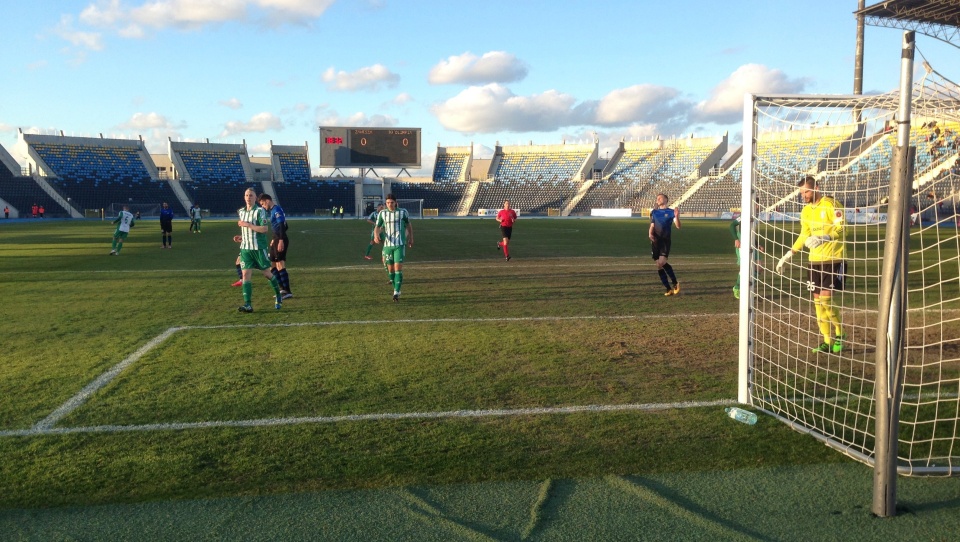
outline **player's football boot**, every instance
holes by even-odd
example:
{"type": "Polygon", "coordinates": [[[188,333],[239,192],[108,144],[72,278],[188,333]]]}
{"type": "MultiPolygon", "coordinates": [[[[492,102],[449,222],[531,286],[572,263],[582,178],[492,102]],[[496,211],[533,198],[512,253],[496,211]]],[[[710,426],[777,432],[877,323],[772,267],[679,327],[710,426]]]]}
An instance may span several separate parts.
{"type": "Polygon", "coordinates": [[[239,313],[240,312],[245,313],[252,313],[254,308],[250,305],[243,305],[238,308],[239,313]]]}
{"type": "Polygon", "coordinates": [[[679,283],[676,283],[675,285],[674,283],[673,294],[676,295],[680,293],[680,287],[679,283]]]}
{"type": "Polygon", "coordinates": [[[843,348],[843,342],[846,338],[845,334],[839,334],[834,340],[832,347],[832,353],[838,353],[842,352],[843,348]]]}
{"type": "Polygon", "coordinates": [[[831,347],[829,344],[825,343],[821,343],[820,345],[816,347],[811,350],[812,353],[828,353],[831,351],[831,347]]]}
{"type": "Polygon", "coordinates": [[[242,279],[232,283],[231,287],[238,287],[242,286],[242,279]]]}

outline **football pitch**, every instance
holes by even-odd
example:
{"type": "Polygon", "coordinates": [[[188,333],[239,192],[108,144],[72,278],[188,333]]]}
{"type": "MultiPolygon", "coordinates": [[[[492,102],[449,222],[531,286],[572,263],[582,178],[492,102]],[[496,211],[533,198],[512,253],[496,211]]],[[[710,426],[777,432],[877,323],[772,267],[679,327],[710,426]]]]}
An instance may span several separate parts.
{"type": "MultiPolygon", "coordinates": [[[[275,311],[268,281],[254,274],[253,314],[238,313],[242,298],[235,282],[236,221],[205,221],[202,234],[190,234],[184,221],[175,222],[174,250],[162,250],[157,220],[139,221],[118,257],[108,256],[113,226],[100,220],[0,223],[3,344],[0,385],[0,525],[17,539],[66,539],[83,525],[101,525],[99,538],[146,538],[163,524],[168,537],[192,525],[213,539],[243,538],[245,520],[267,529],[254,539],[310,538],[310,521],[324,524],[323,539],[452,540],[590,539],[590,533],[611,533],[594,539],[663,539],[643,530],[648,517],[670,517],[662,533],[691,533],[689,539],[784,539],[842,511],[849,526],[869,521],[871,470],[764,416],[756,426],[737,424],[722,413],[736,399],[737,303],[730,291],[737,272],[728,222],[687,220],[675,236],[670,260],[680,280],[681,295],[665,297],[649,254],[646,219],[521,219],[514,230],[509,263],[495,247],[500,233],[493,219],[431,219],[414,221],[414,246],[407,251],[401,300],[395,304],[376,246],[365,261],[371,226],[362,220],[291,220],[288,262],[293,297],[275,311]],[[762,500],[779,511],[813,490],[827,505],[765,527],[726,516],[762,500]],[[145,518],[124,537],[111,515],[145,518]],[[240,518],[253,502],[262,510],[277,509],[258,520],[240,518]],[[631,513],[591,513],[592,507],[631,513]],[[699,487],[716,489],[712,500],[699,487]]],[[[841,535],[915,533],[917,524],[934,524],[930,540],[957,530],[960,494],[953,479],[904,481],[915,494],[912,519],[885,520],[890,529],[841,535]]]]}

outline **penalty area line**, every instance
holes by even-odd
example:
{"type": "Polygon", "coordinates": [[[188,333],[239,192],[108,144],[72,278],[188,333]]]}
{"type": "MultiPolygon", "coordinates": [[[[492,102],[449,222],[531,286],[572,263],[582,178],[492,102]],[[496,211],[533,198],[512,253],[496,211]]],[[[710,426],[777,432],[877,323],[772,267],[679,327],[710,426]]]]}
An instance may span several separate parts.
{"type": "Polygon", "coordinates": [[[461,410],[451,411],[361,414],[333,416],[275,418],[240,420],[124,425],[109,425],[70,427],[56,427],[36,425],[32,429],[0,431],[0,437],[15,437],[56,435],[82,433],[109,433],[163,431],[220,428],[249,428],[353,422],[367,422],[409,420],[488,418],[520,416],[535,416],[565,414],[640,411],[649,411],[726,406],[737,404],[735,399],[724,400],[612,405],[582,405],[574,406],[501,409],[461,410]]]}
{"type": "Polygon", "coordinates": [[[63,418],[85,403],[89,397],[108,384],[125,369],[137,361],[144,355],[183,328],[177,327],[172,327],[149,341],[144,345],[125,359],[96,378],[70,399],[42,420],[36,423],[33,427],[37,430],[45,430],[50,428],[63,418]]]}

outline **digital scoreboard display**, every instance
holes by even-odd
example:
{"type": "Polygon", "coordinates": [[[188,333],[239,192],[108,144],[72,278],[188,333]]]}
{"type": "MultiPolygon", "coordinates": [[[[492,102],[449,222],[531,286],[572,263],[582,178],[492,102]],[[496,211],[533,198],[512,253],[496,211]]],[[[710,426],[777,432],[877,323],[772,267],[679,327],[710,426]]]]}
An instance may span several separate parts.
{"type": "Polygon", "coordinates": [[[379,128],[357,127],[320,127],[320,167],[386,167],[421,168],[421,128],[379,128]]]}

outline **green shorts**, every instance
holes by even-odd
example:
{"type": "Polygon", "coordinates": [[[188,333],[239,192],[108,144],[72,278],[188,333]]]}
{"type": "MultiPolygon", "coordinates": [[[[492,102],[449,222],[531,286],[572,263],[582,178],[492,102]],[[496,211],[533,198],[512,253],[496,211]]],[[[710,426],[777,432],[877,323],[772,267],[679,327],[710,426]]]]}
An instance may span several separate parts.
{"type": "Polygon", "coordinates": [[[128,236],[129,232],[119,231],[121,230],[116,230],[114,234],[114,238],[116,239],[125,240],[128,236]]]}
{"type": "Polygon", "coordinates": [[[250,269],[265,270],[271,267],[268,256],[265,250],[261,249],[254,250],[248,249],[241,249],[239,255],[240,265],[242,270],[250,269]]]}
{"type": "Polygon", "coordinates": [[[385,246],[382,251],[384,262],[387,265],[402,264],[404,260],[405,248],[404,246],[385,246]]]}

